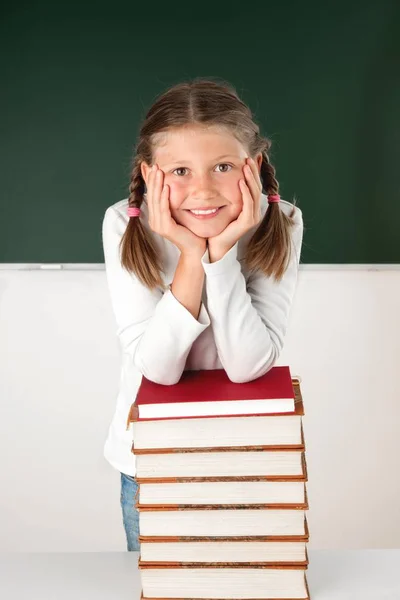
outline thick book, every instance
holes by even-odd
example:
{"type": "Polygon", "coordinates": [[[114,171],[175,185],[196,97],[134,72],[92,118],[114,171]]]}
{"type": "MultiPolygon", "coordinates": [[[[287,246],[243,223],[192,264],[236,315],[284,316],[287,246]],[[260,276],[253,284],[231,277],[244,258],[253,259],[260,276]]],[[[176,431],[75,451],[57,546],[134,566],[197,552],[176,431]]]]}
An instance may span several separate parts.
{"type": "Polygon", "coordinates": [[[193,568],[144,566],[139,567],[142,587],[141,600],[232,600],[310,600],[306,572],[307,566],[296,566],[290,565],[278,566],[262,566],[255,568],[238,564],[234,567],[197,567],[193,568]]]}
{"type": "Polygon", "coordinates": [[[137,393],[131,415],[135,420],[154,419],[188,418],[218,416],[257,414],[293,413],[295,409],[295,398],[289,366],[275,366],[264,375],[254,380],[238,384],[231,381],[224,369],[206,370],[187,370],[183,372],[180,380],[176,385],[167,386],[153,382],[143,376],[137,393]]]}
{"type": "Polygon", "coordinates": [[[273,505],[288,504],[299,505],[304,503],[306,491],[305,483],[301,481],[272,481],[258,480],[250,481],[238,479],[234,481],[202,481],[149,484],[139,483],[139,504],[142,508],[165,507],[175,506],[180,507],[195,505],[215,505],[219,504],[224,506],[247,505],[273,505]]]}
{"type": "MultiPolygon", "coordinates": [[[[234,509],[238,510],[255,509],[277,509],[286,510],[290,509],[299,510],[299,509],[308,510],[308,506],[307,490],[302,482],[303,492],[303,497],[297,502],[291,502],[277,501],[277,498],[267,498],[276,501],[245,503],[236,502],[222,503],[221,497],[216,497],[214,503],[199,502],[199,498],[195,496],[193,488],[189,492],[186,503],[166,503],[164,499],[161,499],[160,503],[154,504],[144,504],[140,502],[140,485],[135,498],[135,508],[141,511],[163,511],[202,510],[209,510],[234,509]]],[[[202,482],[197,489],[200,491],[204,484],[202,482]]],[[[243,487],[249,486],[249,482],[244,482],[243,487]]]]}
{"type": "Polygon", "coordinates": [[[305,535],[304,524],[305,513],[308,508],[307,497],[306,502],[295,505],[279,505],[279,507],[237,505],[233,508],[219,505],[200,505],[181,508],[171,507],[151,508],[147,509],[137,506],[139,513],[139,530],[142,535],[151,536],[157,535],[164,536],[227,536],[282,535],[305,535]]]}
{"type": "Polygon", "coordinates": [[[132,450],[135,454],[140,452],[151,453],[174,452],[197,448],[205,450],[215,450],[250,447],[258,447],[262,449],[274,448],[279,449],[304,449],[302,434],[302,418],[304,410],[299,382],[293,379],[293,389],[295,397],[295,413],[277,413],[265,415],[244,415],[212,416],[166,419],[138,419],[138,414],[134,404],[128,417],[128,424],[133,423],[133,446],[132,450]]]}
{"type": "MultiPolygon", "coordinates": [[[[141,507],[166,506],[172,505],[181,506],[192,504],[219,504],[228,505],[251,504],[300,504],[305,501],[306,491],[305,484],[308,480],[308,474],[305,453],[301,453],[299,465],[299,470],[292,474],[270,475],[268,470],[265,471],[266,475],[238,476],[191,477],[187,476],[175,478],[164,477],[136,478],[138,485],[135,500],[139,501],[141,507]]],[[[156,469],[154,475],[159,474],[156,469]]]]}
{"type": "MultiPolygon", "coordinates": [[[[238,560],[227,560],[227,546],[230,542],[224,542],[218,545],[224,547],[221,553],[220,560],[216,561],[211,560],[210,556],[205,555],[203,561],[195,560],[190,560],[191,556],[185,556],[180,560],[167,560],[163,561],[145,560],[143,556],[143,549],[141,546],[138,564],[139,569],[162,567],[181,568],[183,569],[200,568],[238,567],[282,567],[286,566],[307,567],[309,562],[307,548],[304,546],[301,558],[299,553],[298,560],[287,560],[287,548],[289,544],[284,542],[280,544],[281,548],[286,547],[281,556],[281,560],[277,562],[273,559],[273,549],[270,553],[269,560],[261,560],[261,556],[256,554],[256,548],[252,549],[253,553],[253,560],[244,560],[244,556],[237,553],[236,557],[230,556],[238,560]]],[[[252,547],[250,546],[255,545],[248,541],[247,543],[237,544],[236,545],[252,547]]],[[[208,546],[217,545],[214,543],[207,546],[207,542],[203,542],[204,550],[204,555],[208,546]]],[[[230,543],[235,545],[235,541],[230,543]]],[[[189,549],[186,553],[190,554],[189,549]]],[[[199,557],[192,557],[197,559],[199,557]]]]}
{"type": "Polygon", "coordinates": [[[173,448],[158,453],[152,452],[136,454],[136,481],[143,483],[198,481],[233,481],[239,477],[245,480],[252,481],[258,478],[278,481],[284,479],[303,480],[306,476],[304,432],[301,424],[301,443],[299,448],[286,448],[253,446],[222,448],[218,449],[192,448],[179,449],[173,448]]]}
{"type": "Polygon", "coordinates": [[[154,543],[161,544],[203,542],[213,542],[217,543],[222,542],[272,542],[296,542],[300,541],[309,542],[309,529],[306,514],[304,518],[303,532],[295,535],[286,532],[282,534],[272,533],[274,534],[261,535],[257,533],[250,535],[243,535],[243,533],[234,536],[214,535],[201,536],[181,535],[159,535],[158,533],[153,535],[144,535],[141,531],[139,535],[139,543],[154,543]]]}
{"type": "Polygon", "coordinates": [[[308,529],[303,539],[289,538],[282,540],[273,540],[267,537],[262,539],[254,537],[243,538],[239,537],[233,537],[225,539],[218,539],[205,537],[195,539],[153,538],[139,535],[140,549],[140,559],[145,562],[157,564],[169,564],[174,563],[188,565],[192,563],[212,563],[221,564],[225,562],[268,564],[308,564],[308,559],[306,545],[308,541],[308,529]]]}

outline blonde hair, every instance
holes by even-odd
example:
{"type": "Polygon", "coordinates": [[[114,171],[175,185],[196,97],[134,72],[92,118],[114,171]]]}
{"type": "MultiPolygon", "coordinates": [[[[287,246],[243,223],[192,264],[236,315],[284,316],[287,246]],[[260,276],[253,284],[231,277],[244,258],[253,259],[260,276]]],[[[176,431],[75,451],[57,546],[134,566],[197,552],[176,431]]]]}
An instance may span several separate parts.
{"type": "MultiPolygon", "coordinates": [[[[275,175],[275,169],[269,160],[268,153],[272,142],[259,134],[259,126],[254,122],[250,109],[239,97],[234,87],[225,82],[220,83],[211,79],[197,78],[190,81],[180,83],[170,88],[158,97],[147,113],[140,130],[130,178],[128,206],[140,208],[144,198],[145,184],[141,171],[141,163],[153,164],[153,154],[158,134],[172,128],[194,125],[223,127],[231,132],[248,151],[250,157],[255,158],[257,154],[262,153],[262,162],[260,172],[260,178],[266,194],[279,194],[279,185],[275,175]]],[[[292,249],[290,230],[294,223],[292,218],[295,212],[294,206],[289,217],[282,211],[279,203],[271,203],[263,218],[248,243],[244,257],[245,266],[251,271],[260,270],[267,276],[274,276],[277,281],[281,279],[289,263],[292,249]]],[[[151,230],[146,230],[139,218],[130,218],[120,243],[122,266],[137,277],[150,290],[156,287],[166,288],[161,276],[163,266],[151,230]]]]}

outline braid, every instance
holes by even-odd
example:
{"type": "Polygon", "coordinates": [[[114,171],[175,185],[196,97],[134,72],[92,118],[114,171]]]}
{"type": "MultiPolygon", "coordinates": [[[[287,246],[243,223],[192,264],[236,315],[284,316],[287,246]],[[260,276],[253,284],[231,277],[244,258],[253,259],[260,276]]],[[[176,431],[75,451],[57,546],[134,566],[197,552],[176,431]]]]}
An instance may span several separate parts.
{"type": "MultiPolygon", "coordinates": [[[[157,287],[166,288],[160,273],[164,271],[161,258],[151,230],[146,230],[140,217],[138,218],[130,218],[126,229],[121,239],[120,246],[122,248],[123,264],[127,266],[129,271],[133,272],[144,285],[150,289],[157,287]]],[[[134,163],[130,178],[129,189],[128,206],[140,208],[144,200],[145,186],[140,167],[142,160],[141,156],[137,153],[134,163]]]]}
{"type": "MultiPolygon", "coordinates": [[[[289,263],[291,254],[291,243],[290,228],[292,221],[280,208],[279,203],[271,203],[261,222],[249,242],[246,254],[246,266],[251,270],[261,269],[265,275],[274,275],[277,280],[281,279],[289,263]]],[[[271,145],[270,140],[266,139],[262,153],[263,158],[260,170],[260,177],[263,188],[267,195],[279,193],[279,184],[275,176],[276,171],[270,161],[267,153],[271,145]]]]}
{"type": "Polygon", "coordinates": [[[142,203],[145,189],[144,188],[144,182],[142,177],[140,168],[141,160],[137,154],[136,156],[130,179],[128,205],[130,207],[135,207],[140,208],[142,203]]]}
{"type": "Polygon", "coordinates": [[[262,152],[263,158],[261,166],[261,171],[260,176],[263,186],[266,191],[267,195],[272,194],[279,194],[279,184],[275,176],[276,170],[269,160],[267,152],[268,148],[262,152]]]}

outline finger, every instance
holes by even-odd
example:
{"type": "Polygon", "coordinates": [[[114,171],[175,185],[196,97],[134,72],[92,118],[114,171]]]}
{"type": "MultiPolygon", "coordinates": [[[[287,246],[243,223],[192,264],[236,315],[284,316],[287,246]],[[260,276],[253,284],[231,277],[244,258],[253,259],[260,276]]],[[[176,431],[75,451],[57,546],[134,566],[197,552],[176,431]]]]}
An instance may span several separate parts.
{"type": "Polygon", "coordinates": [[[147,201],[149,212],[149,220],[150,224],[153,224],[154,214],[154,204],[153,200],[154,194],[154,189],[153,191],[154,183],[155,171],[157,171],[154,164],[150,171],[149,176],[147,184],[147,201]]]}
{"type": "Polygon", "coordinates": [[[171,222],[175,223],[171,215],[169,201],[169,195],[170,189],[168,185],[164,181],[165,177],[165,173],[159,168],[159,180],[160,190],[159,197],[158,212],[160,220],[160,231],[167,233],[171,228],[171,222]]]}
{"type": "Polygon", "coordinates": [[[162,191],[161,189],[160,206],[160,215],[163,220],[166,223],[170,220],[171,216],[169,204],[169,187],[167,184],[163,184],[162,191]]]}
{"type": "Polygon", "coordinates": [[[254,202],[250,190],[246,184],[245,180],[241,179],[240,182],[240,186],[242,194],[243,200],[243,207],[242,209],[243,215],[247,223],[248,222],[253,221],[254,207],[254,202]]]}
{"type": "Polygon", "coordinates": [[[254,202],[254,217],[258,222],[259,218],[260,207],[261,201],[262,187],[258,173],[257,168],[254,161],[249,163],[247,167],[243,170],[246,172],[247,184],[249,186],[254,202]]]}
{"type": "Polygon", "coordinates": [[[249,164],[246,164],[243,169],[243,170],[245,177],[246,182],[250,190],[254,200],[255,202],[260,194],[260,190],[259,187],[255,178],[253,169],[251,168],[249,164]]]}
{"type": "Polygon", "coordinates": [[[163,218],[161,207],[161,196],[163,185],[163,173],[161,169],[160,170],[156,164],[156,170],[154,178],[154,184],[153,205],[155,214],[156,222],[158,226],[162,226],[163,218]]]}
{"type": "Polygon", "coordinates": [[[262,185],[258,169],[257,163],[252,159],[248,159],[247,163],[250,168],[255,181],[260,191],[262,191],[262,185]]]}
{"type": "Polygon", "coordinates": [[[161,198],[161,194],[163,186],[163,174],[162,170],[158,168],[158,166],[157,165],[154,180],[154,202],[159,208],[161,198]]]}

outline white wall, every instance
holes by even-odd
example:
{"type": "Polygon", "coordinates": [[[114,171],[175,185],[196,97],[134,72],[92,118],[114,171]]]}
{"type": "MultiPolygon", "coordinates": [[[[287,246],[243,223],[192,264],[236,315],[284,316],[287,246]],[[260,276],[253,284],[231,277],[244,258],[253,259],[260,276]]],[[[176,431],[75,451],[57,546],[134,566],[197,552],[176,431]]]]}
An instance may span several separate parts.
{"type": "MultiPolygon", "coordinates": [[[[0,273],[0,458],[1,478],[0,501],[0,552],[13,551],[122,551],[126,548],[120,508],[120,476],[103,458],[103,445],[114,410],[119,379],[119,349],[104,270],[45,272],[2,269],[0,273]]],[[[398,398],[398,379],[400,356],[399,314],[400,300],[400,270],[331,269],[302,266],[284,349],[278,364],[290,364],[292,374],[301,376],[305,411],[304,424],[308,470],[310,548],[393,548],[399,546],[400,533],[399,504],[400,489],[399,460],[400,405],[398,398]]]]}

